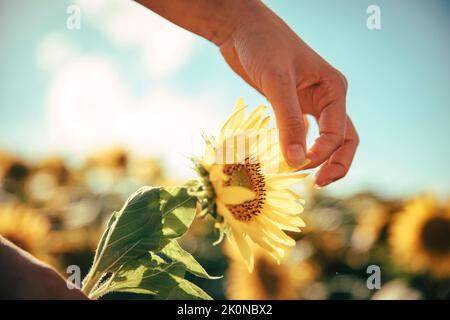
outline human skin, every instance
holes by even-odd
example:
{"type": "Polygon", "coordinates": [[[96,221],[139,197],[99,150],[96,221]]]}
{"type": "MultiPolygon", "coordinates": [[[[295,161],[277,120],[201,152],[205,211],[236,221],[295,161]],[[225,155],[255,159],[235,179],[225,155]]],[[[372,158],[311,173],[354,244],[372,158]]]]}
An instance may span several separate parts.
{"type": "Polygon", "coordinates": [[[346,111],[347,80],[342,74],[328,63],[311,48],[274,13],[261,2],[257,0],[229,0],[225,1],[213,0],[137,0],[141,4],[172,22],[215,43],[229,66],[244,80],[267,98],[273,107],[276,118],[281,148],[286,161],[294,168],[299,168],[306,158],[312,160],[306,169],[319,167],[315,176],[316,185],[322,187],[345,176],[353,160],[359,141],[358,135],[352,122],[346,111]],[[306,130],[305,115],[312,115],[318,124],[320,134],[308,151],[306,145],[306,130]]]}
{"type": "Polygon", "coordinates": [[[68,289],[66,282],[54,269],[38,260],[31,255],[0,236],[0,299],[24,299],[28,300],[33,299],[48,300],[46,299],[82,300],[87,298],[78,288],[68,289]]]}

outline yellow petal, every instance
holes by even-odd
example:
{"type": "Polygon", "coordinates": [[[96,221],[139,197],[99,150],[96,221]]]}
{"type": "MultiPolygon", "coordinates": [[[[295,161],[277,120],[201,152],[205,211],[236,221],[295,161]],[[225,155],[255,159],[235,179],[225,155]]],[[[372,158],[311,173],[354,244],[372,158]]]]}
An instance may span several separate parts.
{"type": "Polygon", "coordinates": [[[239,251],[250,273],[253,271],[254,265],[254,257],[253,252],[250,247],[248,241],[245,236],[238,232],[233,232],[228,236],[228,240],[229,238],[231,244],[239,251]]]}
{"type": "Polygon", "coordinates": [[[245,101],[243,97],[240,97],[235,104],[235,105],[234,109],[237,110],[241,109],[241,108],[245,107],[245,101]]]}
{"type": "Polygon", "coordinates": [[[225,186],[227,187],[223,187],[219,196],[221,200],[224,204],[233,205],[237,205],[243,203],[243,202],[253,200],[256,196],[254,192],[249,189],[245,187],[239,186],[225,186]]]}
{"type": "Polygon", "coordinates": [[[222,141],[225,136],[228,136],[233,134],[236,127],[239,127],[244,118],[245,114],[245,106],[236,109],[233,113],[227,120],[223,126],[221,130],[221,132],[219,140],[222,141]]]}
{"type": "Polygon", "coordinates": [[[277,255],[281,258],[284,252],[283,245],[272,238],[267,236],[262,232],[261,233],[262,228],[261,224],[257,221],[251,221],[243,223],[239,222],[238,229],[243,233],[247,234],[253,242],[257,243],[262,247],[271,251],[277,255]]]}
{"type": "Polygon", "coordinates": [[[267,198],[272,198],[280,200],[298,200],[303,201],[304,199],[299,195],[292,191],[288,189],[274,189],[268,188],[267,193],[267,198]]]}
{"type": "Polygon", "coordinates": [[[216,165],[212,167],[209,174],[209,179],[211,182],[220,181],[226,181],[227,177],[223,172],[223,166],[221,165],[216,165]]]}
{"type": "Polygon", "coordinates": [[[285,226],[298,227],[305,227],[306,225],[302,219],[298,216],[291,216],[278,213],[269,209],[266,209],[261,216],[266,216],[272,220],[280,224],[285,226]]]}
{"type": "Polygon", "coordinates": [[[283,223],[279,222],[279,217],[275,219],[270,218],[266,215],[261,215],[259,218],[264,220],[275,225],[282,230],[284,230],[298,233],[302,231],[301,230],[300,228],[287,223],[283,223]]]}
{"type": "Polygon", "coordinates": [[[289,173],[298,171],[302,169],[310,163],[312,161],[309,159],[305,159],[305,160],[302,165],[298,168],[294,168],[290,167],[284,159],[283,157],[283,159],[280,163],[279,168],[279,173],[289,173]]]}
{"type": "Polygon", "coordinates": [[[271,118],[269,116],[265,116],[267,117],[261,119],[261,120],[257,125],[255,129],[259,131],[261,130],[265,130],[269,128],[271,118]]]}
{"type": "Polygon", "coordinates": [[[280,174],[267,174],[266,177],[266,181],[272,188],[281,189],[289,188],[291,186],[297,183],[302,179],[309,175],[306,173],[299,173],[295,174],[288,175],[280,174]]]}
{"type": "Polygon", "coordinates": [[[277,156],[280,152],[278,143],[278,139],[276,139],[276,131],[275,127],[270,129],[264,129],[258,130],[258,140],[259,150],[258,155],[262,158],[267,162],[271,161],[273,158],[277,158],[277,156]]]}
{"type": "Polygon", "coordinates": [[[259,219],[259,217],[258,217],[254,220],[262,226],[261,231],[271,238],[275,241],[287,246],[294,246],[295,244],[295,240],[285,234],[285,233],[272,223],[268,222],[267,220],[259,219]]]}
{"type": "Polygon", "coordinates": [[[239,129],[246,130],[255,130],[255,126],[259,123],[260,120],[262,115],[266,112],[267,108],[266,106],[259,106],[254,110],[240,127],[239,129]]]}
{"type": "Polygon", "coordinates": [[[272,257],[278,262],[283,257],[285,252],[283,244],[272,236],[268,236],[263,232],[261,231],[263,227],[259,223],[252,221],[243,223],[235,219],[232,215],[228,208],[221,202],[217,200],[217,210],[219,214],[223,216],[225,220],[230,226],[234,233],[247,234],[251,240],[259,245],[263,248],[267,250],[272,257]]]}
{"type": "Polygon", "coordinates": [[[284,201],[273,198],[267,198],[267,203],[274,211],[289,215],[297,215],[303,212],[304,210],[303,206],[299,203],[295,201],[289,200],[291,201],[284,201]]]}
{"type": "Polygon", "coordinates": [[[249,236],[250,235],[253,242],[254,242],[262,248],[279,264],[282,257],[284,256],[285,252],[283,248],[283,247],[275,245],[275,244],[268,239],[268,237],[264,236],[259,232],[260,233],[256,235],[253,233],[249,232],[249,236]]]}
{"type": "Polygon", "coordinates": [[[300,171],[303,168],[310,163],[310,159],[306,159],[301,166],[297,168],[293,168],[289,166],[285,160],[280,148],[279,144],[274,144],[271,146],[275,149],[266,155],[266,166],[272,169],[269,173],[287,174],[300,171]]]}
{"type": "Polygon", "coordinates": [[[207,144],[205,148],[205,153],[203,159],[203,164],[206,168],[207,169],[211,168],[211,167],[216,161],[216,155],[214,147],[210,144],[207,144]]]}

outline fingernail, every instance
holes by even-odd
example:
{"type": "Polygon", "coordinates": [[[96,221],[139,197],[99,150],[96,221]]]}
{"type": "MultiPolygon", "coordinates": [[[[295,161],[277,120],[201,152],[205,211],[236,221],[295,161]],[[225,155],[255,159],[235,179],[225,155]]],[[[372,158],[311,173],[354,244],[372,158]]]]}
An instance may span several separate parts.
{"type": "Polygon", "coordinates": [[[315,184],[318,188],[322,188],[328,185],[330,183],[327,181],[324,181],[320,182],[316,182],[315,184]]]}
{"type": "Polygon", "coordinates": [[[320,186],[321,188],[326,186],[332,183],[338,179],[335,178],[331,178],[323,181],[316,181],[316,185],[320,186]]]}
{"type": "Polygon", "coordinates": [[[289,165],[295,168],[301,166],[305,160],[305,154],[303,148],[303,146],[299,144],[295,144],[287,147],[287,159],[286,159],[289,165]]]}

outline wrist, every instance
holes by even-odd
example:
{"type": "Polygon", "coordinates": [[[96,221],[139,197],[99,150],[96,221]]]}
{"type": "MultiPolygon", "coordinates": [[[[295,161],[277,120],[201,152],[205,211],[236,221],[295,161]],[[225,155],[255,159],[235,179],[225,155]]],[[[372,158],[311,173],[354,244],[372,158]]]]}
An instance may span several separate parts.
{"type": "Polygon", "coordinates": [[[163,17],[183,28],[197,34],[219,46],[230,38],[240,27],[249,23],[260,19],[268,9],[260,0],[156,0],[136,0],[136,1],[163,17]]]}
{"type": "Polygon", "coordinates": [[[260,0],[229,0],[220,2],[214,10],[214,13],[210,15],[210,19],[209,23],[205,24],[204,32],[202,36],[219,47],[225,42],[232,38],[242,26],[250,23],[263,14],[267,9],[260,0]]]}

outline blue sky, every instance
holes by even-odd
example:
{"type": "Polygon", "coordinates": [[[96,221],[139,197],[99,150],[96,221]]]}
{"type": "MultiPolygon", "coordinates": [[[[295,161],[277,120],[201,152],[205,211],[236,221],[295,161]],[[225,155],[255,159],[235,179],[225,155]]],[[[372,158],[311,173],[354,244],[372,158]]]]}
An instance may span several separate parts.
{"type": "MultiPolygon", "coordinates": [[[[267,101],[228,69],[215,46],[174,26],[130,1],[102,0],[91,1],[11,0],[0,3],[0,148],[37,159],[52,153],[61,153],[70,158],[76,158],[104,146],[121,143],[136,153],[153,154],[164,158],[172,175],[183,177],[190,175],[185,155],[201,151],[200,131],[214,133],[229,113],[236,99],[242,95],[252,107],[267,101]],[[81,7],[81,30],[67,30],[67,6],[75,3],[81,7]]],[[[402,195],[434,190],[444,197],[449,195],[450,179],[449,159],[450,115],[450,3],[444,0],[422,1],[415,0],[379,1],[349,0],[344,2],[331,0],[299,1],[278,0],[264,2],[279,15],[315,50],[346,75],[349,82],[347,107],[361,137],[361,144],[348,177],[329,188],[331,192],[346,193],[364,189],[371,189],[390,195],[402,195]],[[366,7],[376,3],[381,9],[381,30],[368,30],[366,26],[366,7]]],[[[312,129],[310,142],[316,131],[312,129]]]]}

